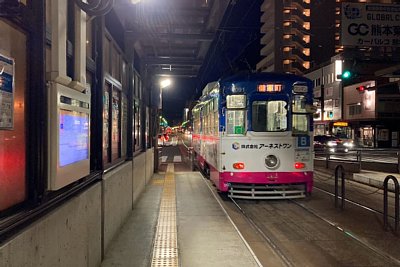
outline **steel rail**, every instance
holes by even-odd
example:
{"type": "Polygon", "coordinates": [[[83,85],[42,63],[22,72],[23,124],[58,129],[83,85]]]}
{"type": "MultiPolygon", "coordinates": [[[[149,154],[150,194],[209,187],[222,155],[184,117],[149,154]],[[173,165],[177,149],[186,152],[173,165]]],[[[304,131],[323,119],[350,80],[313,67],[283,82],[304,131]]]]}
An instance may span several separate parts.
{"type": "Polygon", "coordinates": [[[387,253],[382,251],[366,242],[361,238],[349,231],[344,228],[341,227],[336,223],[324,217],[313,210],[298,202],[294,200],[290,200],[292,202],[305,210],[321,220],[327,223],[333,227],[340,231],[366,248],[369,249],[375,253],[388,260],[391,261],[399,266],[400,266],[400,260],[397,259],[393,257],[387,253]]]}
{"type": "Polygon", "coordinates": [[[282,251],[277,244],[264,233],[258,226],[254,220],[249,217],[246,213],[234,199],[230,197],[231,200],[246,219],[251,225],[261,236],[268,244],[276,254],[283,262],[287,267],[292,267],[297,266],[291,262],[285,255],[282,251]]]}

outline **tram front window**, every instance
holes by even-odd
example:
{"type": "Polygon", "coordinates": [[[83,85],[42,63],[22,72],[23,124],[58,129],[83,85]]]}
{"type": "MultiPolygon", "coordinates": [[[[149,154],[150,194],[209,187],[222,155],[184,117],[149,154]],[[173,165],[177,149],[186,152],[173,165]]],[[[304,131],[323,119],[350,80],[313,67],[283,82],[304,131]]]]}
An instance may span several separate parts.
{"type": "Polygon", "coordinates": [[[253,131],[258,132],[279,132],[287,130],[287,111],[286,107],[287,103],[284,101],[279,100],[275,101],[254,101],[252,105],[252,127],[253,131]]]}

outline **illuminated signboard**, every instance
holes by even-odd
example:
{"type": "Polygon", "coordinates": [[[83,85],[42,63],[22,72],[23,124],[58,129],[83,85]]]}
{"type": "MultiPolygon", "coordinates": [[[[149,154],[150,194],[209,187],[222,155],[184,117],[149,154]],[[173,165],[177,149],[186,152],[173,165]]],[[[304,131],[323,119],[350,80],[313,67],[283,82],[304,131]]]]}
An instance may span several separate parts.
{"type": "Polygon", "coordinates": [[[400,6],[398,5],[364,3],[342,3],[341,18],[341,44],[345,46],[364,46],[366,47],[377,46],[400,47],[399,29],[400,21],[400,6]]]}
{"type": "Polygon", "coordinates": [[[334,121],[333,126],[346,127],[348,126],[348,122],[347,122],[337,121],[339,122],[335,122],[334,121]]]}
{"type": "Polygon", "coordinates": [[[259,84],[257,88],[257,91],[260,92],[278,92],[282,91],[282,84],[259,84]]]}

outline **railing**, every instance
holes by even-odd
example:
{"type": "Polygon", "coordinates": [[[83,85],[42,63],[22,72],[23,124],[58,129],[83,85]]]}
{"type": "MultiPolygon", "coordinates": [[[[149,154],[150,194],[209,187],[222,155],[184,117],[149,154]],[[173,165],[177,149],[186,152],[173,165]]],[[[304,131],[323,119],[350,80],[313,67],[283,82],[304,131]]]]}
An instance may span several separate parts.
{"type": "Polygon", "coordinates": [[[389,180],[392,180],[394,185],[395,197],[395,232],[397,232],[397,230],[399,222],[399,183],[396,177],[392,176],[393,175],[389,175],[385,178],[384,183],[384,200],[383,214],[384,230],[387,230],[388,224],[388,184],[389,180]]]}
{"type": "Polygon", "coordinates": [[[325,160],[325,167],[328,168],[330,162],[345,162],[349,163],[358,164],[359,170],[373,170],[387,172],[395,172],[400,173],[400,151],[396,149],[359,149],[355,150],[351,150],[347,152],[339,152],[331,153],[325,152],[315,151],[315,159],[325,160]]]}
{"type": "Polygon", "coordinates": [[[338,165],[335,169],[335,206],[337,209],[338,205],[338,191],[339,183],[338,185],[339,176],[341,179],[341,210],[344,210],[345,202],[345,174],[344,169],[342,165],[338,165]]]}

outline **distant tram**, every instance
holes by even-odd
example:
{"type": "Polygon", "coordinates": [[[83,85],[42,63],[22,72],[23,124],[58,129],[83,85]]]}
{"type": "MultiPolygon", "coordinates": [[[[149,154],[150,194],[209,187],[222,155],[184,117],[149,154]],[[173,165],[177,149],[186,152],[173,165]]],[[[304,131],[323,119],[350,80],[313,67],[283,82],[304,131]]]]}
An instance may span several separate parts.
{"type": "Polygon", "coordinates": [[[193,119],[193,129],[192,142],[195,158],[199,166],[213,182],[219,191],[228,193],[229,197],[237,198],[262,199],[301,198],[311,193],[313,185],[312,120],[313,107],[312,90],[312,82],[306,78],[290,74],[264,73],[252,73],[250,74],[240,74],[208,84],[204,89],[198,104],[192,109],[193,119]]]}

